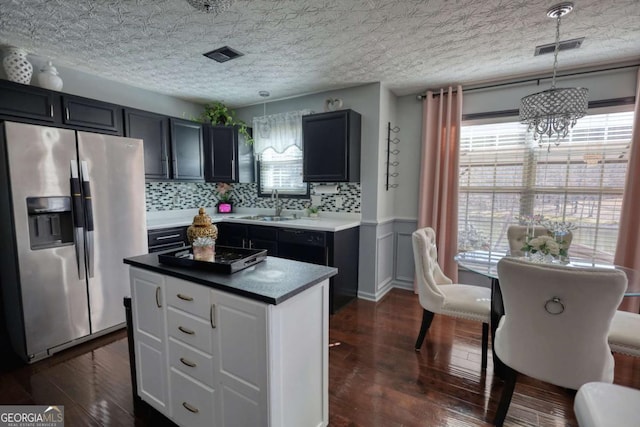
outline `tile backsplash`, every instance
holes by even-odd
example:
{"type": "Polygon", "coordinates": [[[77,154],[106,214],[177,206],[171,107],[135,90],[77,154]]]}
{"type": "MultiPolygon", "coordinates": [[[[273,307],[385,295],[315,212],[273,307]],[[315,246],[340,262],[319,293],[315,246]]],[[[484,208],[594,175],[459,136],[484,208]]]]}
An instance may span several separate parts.
{"type": "MultiPolygon", "coordinates": [[[[216,205],[217,201],[215,189],[216,183],[166,182],[146,182],[146,205],[147,211],[157,211],[181,209],[190,209],[202,207],[212,207],[216,205]]],[[[325,194],[321,195],[320,211],[333,212],[361,213],[361,190],[360,183],[339,183],[339,194],[325,194]]],[[[274,208],[274,202],[269,198],[257,198],[257,183],[234,183],[232,195],[234,206],[250,208],[274,208]]],[[[304,210],[310,203],[311,199],[298,199],[280,198],[283,208],[291,210],[304,210]]],[[[310,194],[314,194],[315,184],[311,184],[310,194]]]]}

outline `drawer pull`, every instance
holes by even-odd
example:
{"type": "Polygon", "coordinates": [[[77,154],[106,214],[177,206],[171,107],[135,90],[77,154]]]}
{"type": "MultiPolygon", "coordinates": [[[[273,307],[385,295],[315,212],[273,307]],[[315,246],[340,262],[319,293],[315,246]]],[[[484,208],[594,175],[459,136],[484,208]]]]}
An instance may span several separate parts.
{"type": "Polygon", "coordinates": [[[158,285],[157,289],[156,287],[156,291],[155,295],[157,307],[160,308],[162,307],[162,305],[160,301],[160,297],[161,289],[158,285]]]}
{"type": "Polygon", "coordinates": [[[178,329],[182,332],[186,334],[193,335],[195,334],[195,331],[182,327],[184,326],[179,326],[178,329]]]}
{"type": "Polygon", "coordinates": [[[187,296],[179,293],[178,295],[177,293],[177,297],[182,300],[187,301],[193,301],[193,297],[187,296]]]}
{"type": "Polygon", "coordinates": [[[170,235],[160,236],[156,237],[156,240],[164,240],[168,239],[181,237],[181,234],[174,234],[170,235]]]}
{"type": "Polygon", "coordinates": [[[196,363],[190,361],[186,359],[181,357],[180,360],[183,364],[187,366],[192,367],[192,368],[197,366],[196,363]]]}
{"type": "Polygon", "coordinates": [[[212,304],[210,308],[210,321],[211,327],[215,329],[216,328],[215,311],[216,311],[215,304],[212,304]]]}
{"type": "Polygon", "coordinates": [[[197,413],[199,412],[198,408],[195,407],[186,402],[182,402],[182,406],[189,411],[193,413],[197,413]]]}

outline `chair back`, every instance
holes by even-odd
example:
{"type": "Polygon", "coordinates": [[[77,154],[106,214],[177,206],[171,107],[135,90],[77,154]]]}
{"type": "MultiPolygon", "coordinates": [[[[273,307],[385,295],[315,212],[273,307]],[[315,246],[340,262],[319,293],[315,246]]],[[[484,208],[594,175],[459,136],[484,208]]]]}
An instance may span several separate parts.
{"type": "Polygon", "coordinates": [[[439,288],[440,285],[448,285],[453,282],[446,276],[443,273],[437,262],[437,248],[435,240],[435,233],[433,229],[429,227],[425,227],[417,230],[412,233],[412,241],[417,287],[421,305],[426,309],[434,312],[438,311],[446,298],[439,288]]]}
{"type": "MultiPolygon", "coordinates": [[[[522,249],[526,243],[526,232],[529,227],[520,225],[510,225],[507,230],[507,237],[509,244],[510,251],[510,255],[515,256],[524,256],[522,249]]],[[[533,235],[535,237],[548,234],[546,228],[541,226],[534,226],[533,235]]]]}
{"type": "Polygon", "coordinates": [[[624,272],[614,269],[582,268],[553,264],[538,264],[514,258],[502,258],[498,264],[498,272],[505,313],[496,332],[494,347],[497,356],[507,365],[521,373],[562,387],[577,389],[583,384],[592,381],[612,382],[614,361],[607,339],[611,321],[627,287],[627,278],[624,272]]]}

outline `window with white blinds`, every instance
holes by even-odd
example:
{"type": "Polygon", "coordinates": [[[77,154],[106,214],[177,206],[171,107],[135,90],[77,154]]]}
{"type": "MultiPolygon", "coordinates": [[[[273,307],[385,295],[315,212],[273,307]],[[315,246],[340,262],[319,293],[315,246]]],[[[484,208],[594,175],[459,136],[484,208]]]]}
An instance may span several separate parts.
{"type": "Polygon", "coordinates": [[[481,249],[503,251],[508,249],[506,232],[509,225],[518,224],[518,216],[543,215],[546,219],[572,222],[579,227],[572,231],[571,255],[612,261],[615,251],[624,185],[631,142],[633,113],[629,112],[589,115],[579,120],[568,136],[555,145],[539,147],[532,142],[525,126],[517,122],[475,125],[463,125],[461,129],[459,186],[459,250],[481,249]]]}
{"type": "Polygon", "coordinates": [[[308,194],[308,184],[302,181],[302,163],[303,165],[302,150],[296,146],[291,146],[282,153],[278,153],[274,150],[269,148],[264,151],[260,157],[259,168],[259,195],[264,196],[271,194],[272,190],[277,190],[279,195],[284,196],[296,196],[308,194]]]}

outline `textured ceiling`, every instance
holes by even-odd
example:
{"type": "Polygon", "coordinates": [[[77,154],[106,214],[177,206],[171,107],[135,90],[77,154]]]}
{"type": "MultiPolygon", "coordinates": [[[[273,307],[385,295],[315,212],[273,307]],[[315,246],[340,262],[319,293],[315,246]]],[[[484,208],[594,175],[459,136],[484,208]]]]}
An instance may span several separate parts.
{"type": "MultiPolygon", "coordinates": [[[[264,101],[257,93],[261,90],[271,91],[270,100],[379,81],[385,83],[399,96],[451,83],[467,84],[551,71],[553,55],[533,56],[534,46],[554,42],[555,21],[546,17],[546,11],[555,1],[524,0],[237,0],[229,10],[218,16],[196,12],[185,0],[0,0],[0,44],[22,47],[32,54],[51,59],[57,64],[150,90],[198,102],[221,100],[236,107],[264,101]],[[201,54],[225,45],[243,52],[244,56],[225,63],[214,62],[201,54]]],[[[586,37],[581,49],[559,53],[559,69],[640,59],[640,0],[576,0],[575,10],[562,20],[561,40],[586,37]]]]}

